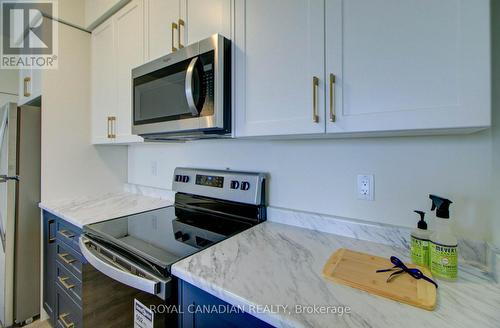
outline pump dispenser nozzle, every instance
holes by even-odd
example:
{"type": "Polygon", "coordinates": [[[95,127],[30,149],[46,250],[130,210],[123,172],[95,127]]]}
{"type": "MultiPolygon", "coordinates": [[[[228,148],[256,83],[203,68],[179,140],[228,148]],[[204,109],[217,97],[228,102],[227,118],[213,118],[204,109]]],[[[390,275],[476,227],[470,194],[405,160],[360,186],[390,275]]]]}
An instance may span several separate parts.
{"type": "Polygon", "coordinates": [[[436,216],[440,218],[444,218],[447,219],[450,217],[449,214],[449,207],[451,203],[453,202],[449,200],[432,194],[428,197],[432,200],[432,204],[431,211],[436,210],[436,216]]]}
{"type": "Polygon", "coordinates": [[[425,217],[425,212],[418,210],[414,210],[414,212],[420,215],[420,220],[417,225],[418,228],[423,230],[427,230],[427,224],[424,219],[425,217]]]}

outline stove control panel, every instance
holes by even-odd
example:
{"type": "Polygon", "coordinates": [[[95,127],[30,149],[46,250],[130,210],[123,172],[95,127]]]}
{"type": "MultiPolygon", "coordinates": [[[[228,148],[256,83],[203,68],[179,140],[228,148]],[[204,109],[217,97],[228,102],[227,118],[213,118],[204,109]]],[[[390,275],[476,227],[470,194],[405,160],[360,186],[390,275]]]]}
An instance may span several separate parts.
{"type": "Polygon", "coordinates": [[[215,170],[210,170],[186,168],[176,168],[174,174],[172,190],[180,192],[203,196],[238,202],[257,205],[265,205],[265,187],[267,175],[263,173],[244,172],[215,170]]]}

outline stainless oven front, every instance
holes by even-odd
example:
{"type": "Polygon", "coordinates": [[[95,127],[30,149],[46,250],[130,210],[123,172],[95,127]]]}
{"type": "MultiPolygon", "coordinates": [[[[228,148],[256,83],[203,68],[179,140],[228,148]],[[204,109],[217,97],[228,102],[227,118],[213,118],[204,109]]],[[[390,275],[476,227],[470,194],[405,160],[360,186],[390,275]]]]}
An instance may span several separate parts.
{"type": "Polygon", "coordinates": [[[142,136],[147,139],[162,139],[170,136],[213,135],[228,135],[231,131],[231,68],[230,41],[217,34],[211,37],[190,45],[175,52],[157,59],[132,70],[133,123],[132,132],[142,136]]]}

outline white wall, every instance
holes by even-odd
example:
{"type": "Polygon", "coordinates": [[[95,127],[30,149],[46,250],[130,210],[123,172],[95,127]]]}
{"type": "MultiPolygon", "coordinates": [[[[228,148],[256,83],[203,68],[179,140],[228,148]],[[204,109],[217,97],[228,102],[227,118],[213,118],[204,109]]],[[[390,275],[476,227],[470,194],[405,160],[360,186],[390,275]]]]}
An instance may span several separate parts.
{"type": "Polygon", "coordinates": [[[110,191],[122,190],[127,174],[127,148],[122,146],[114,147],[96,147],[91,145],[90,81],[90,34],[59,24],[59,68],[55,70],[45,70],[42,74],[42,186],[41,194],[42,201],[53,199],[70,198],[104,193],[110,191]]]}
{"type": "Polygon", "coordinates": [[[129,182],[170,189],[173,170],[176,166],[183,166],[262,171],[270,173],[269,194],[269,205],[280,207],[414,227],[417,218],[412,209],[430,209],[429,193],[435,193],[453,199],[452,214],[458,224],[457,232],[475,239],[493,239],[490,217],[491,206],[492,142],[490,130],[470,135],[456,136],[354,139],[289,141],[258,141],[236,140],[200,141],[181,144],[139,145],[129,147],[129,182]],[[361,173],[375,174],[375,202],[357,200],[356,189],[356,176],[361,173]],[[151,167],[156,160],[158,169],[157,177],[153,175],[151,167]]]}

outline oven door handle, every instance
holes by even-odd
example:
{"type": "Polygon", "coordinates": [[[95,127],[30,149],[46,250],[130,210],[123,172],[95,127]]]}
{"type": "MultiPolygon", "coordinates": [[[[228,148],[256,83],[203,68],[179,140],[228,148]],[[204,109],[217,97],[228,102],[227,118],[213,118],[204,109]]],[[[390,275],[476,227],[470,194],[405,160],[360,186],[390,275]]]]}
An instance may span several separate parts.
{"type": "Polygon", "coordinates": [[[197,60],[198,62],[198,57],[194,57],[196,58],[193,58],[188,66],[186,73],[185,86],[185,92],[188,106],[193,116],[198,116],[199,112],[197,107],[195,101],[193,93],[193,75],[196,68],[197,60]]]}
{"type": "Polygon", "coordinates": [[[123,262],[142,271],[144,271],[136,266],[127,259],[95,242],[83,236],[79,237],[79,244],[82,254],[89,263],[96,269],[105,275],[115,280],[133,288],[135,288],[150,294],[156,295],[163,299],[166,298],[165,292],[166,286],[170,281],[172,279],[163,280],[154,278],[150,279],[136,275],[129,270],[116,263],[112,259],[89,247],[86,245],[95,244],[101,248],[105,249],[107,253],[119,259],[123,262]]]}

